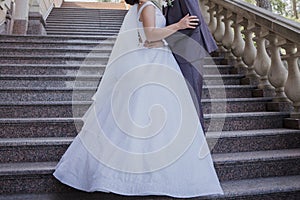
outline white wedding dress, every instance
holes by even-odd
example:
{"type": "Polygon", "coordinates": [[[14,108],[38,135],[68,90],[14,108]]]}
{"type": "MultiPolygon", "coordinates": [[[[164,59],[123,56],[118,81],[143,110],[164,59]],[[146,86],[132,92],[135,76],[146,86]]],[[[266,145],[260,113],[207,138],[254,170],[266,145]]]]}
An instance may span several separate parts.
{"type": "MultiPolygon", "coordinates": [[[[136,31],[127,31],[135,27],[142,28],[137,31],[144,42],[145,38],[142,24],[138,19],[143,8],[148,5],[154,5],[149,1],[138,10],[138,5],[132,6],[124,20],[122,28],[113,51],[108,65],[97,92],[93,97],[94,102],[84,117],[84,126],[61,159],[56,168],[54,175],[61,182],[77,189],[89,192],[97,191],[117,193],[123,195],[165,195],[175,197],[191,197],[218,194],[223,194],[201,126],[190,94],[179,67],[170,50],[166,47],[151,49],[145,48],[135,43],[136,38],[136,31]],[[126,37],[122,37],[121,33],[125,33],[126,37]],[[126,46],[127,41],[132,42],[126,46]],[[126,40],[127,35],[131,38],[126,40]]],[[[165,27],[165,19],[160,10],[156,7],[156,27],[165,27]]]]}

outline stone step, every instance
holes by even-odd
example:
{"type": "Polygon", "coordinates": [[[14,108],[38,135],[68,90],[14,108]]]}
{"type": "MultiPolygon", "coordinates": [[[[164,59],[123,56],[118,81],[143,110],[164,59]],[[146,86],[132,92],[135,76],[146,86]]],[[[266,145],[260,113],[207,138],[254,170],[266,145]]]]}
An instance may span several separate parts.
{"type": "Polygon", "coordinates": [[[207,74],[238,74],[238,73],[235,67],[231,65],[204,65],[204,71],[205,69],[204,73],[207,74]]]}
{"type": "Polygon", "coordinates": [[[74,1],[72,2],[63,2],[62,6],[59,8],[70,8],[68,9],[77,8],[84,8],[89,10],[94,9],[101,9],[101,11],[105,9],[110,10],[118,10],[122,11],[126,10],[127,7],[126,6],[124,3],[124,2],[117,3],[115,2],[95,2],[82,2],[84,1],[78,2],[79,1],[75,2],[74,1]]]}
{"type": "Polygon", "coordinates": [[[116,36],[105,36],[101,35],[93,36],[85,36],[87,35],[79,36],[81,35],[73,36],[65,36],[63,35],[59,36],[39,35],[32,36],[32,35],[21,36],[13,35],[0,35],[0,41],[1,43],[10,42],[30,42],[28,43],[37,42],[42,42],[55,43],[66,42],[70,43],[74,42],[76,43],[80,42],[81,44],[84,43],[98,43],[105,40],[106,41],[110,41],[114,42],[116,38],[116,36]]]}
{"type": "Polygon", "coordinates": [[[54,16],[68,14],[70,15],[79,14],[87,16],[91,16],[95,15],[99,16],[106,15],[116,16],[125,15],[127,12],[127,10],[122,9],[124,10],[118,9],[120,10],[109,9],[111,10],[105,9],[96,9],[78,8],[65,8],[61,7],[59,8],[55,8],[51,11],[50,15],[51,14],[54,16]]]}
{"type": "Polygon", "coordinates": [[[261,151],[270,150],[291,149],[295,149],[300,147],[300,139],[299,130],[288,129],[282,128],[276,129],[270,129],[248,130],[244,130],[216,132],[207,132],[206,137],[211,150],[214,153],[233,153],[242,152],[261,151]]]}
{"type": "Polygon", "coordinates": [[[72,75],[98,75],[103,74],[105,69],[105,65],[84,65],[76,64],[73,65],[55,64],[5,64],[0,64],[0,74],[5,75],[67,75],[65,74],[72,75]]]}
{"type": "Polygon", "coordinates": [[[66,24],[71,25],[72,23],[72,19],[73,19],[74,23],[75,21],[74,25],[87,25],[90,23],[91,26],[95,25],[104,24],[109,24],[112,26],[117,26],[121,27],[123,19],[116,20],[112,19],[113,20],[100,20],[96,18],[84,19],[78,19],[74,21],[74,18],[53,18],[49,18],[46,20],[47,24],[54,24],[59,25],[66,24]]]}
{"type": "Polygon", "coordinates": [[[47,22],[47,26],[61,26],[63,24],[67,26],[85,26],[89,27],[94,26],[101,26],[113,27],[118,26],[116,27],[121,27],[122,23],[122,21],[115,21],[113,25],[110,21],[91,21],[87,22],[83,21],[74,21],[71,23],[70,24],[71,20],[59,19],[49,19],[48,17],[47,22]]]}
{"type": "MultiPolygon", "coordinates": [[[[55,137],[72,136],[76,136],[78,131],[76,130],[75,125],[79,130],[82,125],[82,121],[81,118],[0,118],[0,124],[2,128],[0,130],[0,138],[43,137],[55,137]]],[[[283,119],[289,117],[289,113],[267,112],[248,112],[246,113],[208,114],[205,114],[205,130],[209,132],[227,131],[246,130],[266,129],[275,128],[283,128],[283,119]]]]}
{"type": "Polygon", "coordinates": [[[3,64],[75,64],[73,63],[80,64],[84,64],[82,63],[89,64],[99,64],[103,65],[107,63],[109,56],[97,56],[81,55],[75,56],[77,55],[54,55],[56,56],[48,55],[15,55],[17,56],[9,55],[5,55],[0,57],[0,62],[3,64]]]}
{"type": "MultiPolygon", "coordinates": [[[[264,178],[278,176],[284,177],[285,176],[295,176],[299,175],[300,164],[299,163],[300,153],[299,149],[295,149],[291,150],[266,151],[258,152],[229,153],[227,154],[213,155],[216,170],[221,182],[256,178],[264,178]],[[255,168],[256,165],[260,167],[255,168]]],[[[1,194],[10,193],[19,193],[58,192],[64,191],[66,189],[60,186],[52,175],[57,162],[34,162],[32,163],[8,163],[0,164],[0,179],[1,187],[0,192],[1,194]]]]}
{"type": "Polygon", "coordinates": [[[95,27],[90,28],[82,27],[58,27],[54,26],[52,27],[46,27],[46,31],[49,32],[81,32],[94,33],[98,33],[102,35],[113,34],[118,34],[120,29],[119,27],[112,28],[108,27],[107,28],[95,27]]]}
{"type": "Polygon", "coordinates": [[[227,153],[213,154],[214,165],[218,175],[220,181],[228,181],[244,179],[273,177],[276,176],[283,176],[300,175],[300,149],[288,149],[286,150],[258,151],[250,152],[227,153]]]}
{"type": "Polygon", "coordinates": [[[120,27],[81,27],[77,26],[69,27],[65,27],[62,23],[62,26],[46,26],[47,33],[49,31],[73,31],[92,32],[99,32],[101,35],[102,31],[104,33],[118,33],[120,29],[120,27]]]}
{"type": "Polygon", "coordinates": [[[87,50],[100,49],[112,49],[113,47],[113,43],[109,41],[105,40],[98,42],[49,42],[38,41],[32,42],[21,42],[23,41],[7,42],[3,43],[3,47],[12,48],[29,48],[33,49],[38,48],[60,49],[64,49],[68,50],[77,49],[87,50]]]}
{"type": "Polygon", "coordinates": [[[118,32],[119,31],[111,32],[95,32],[97,31],[93,32],[82,31],[78,30],[80,31],[73,31],[75,30],[69,31],[58,30],[60,29],[56,30],[47,30],[47,34],[50,35],[55,35],[57,36],[61,35],[65,35],[82,36],[84,35],[93,36],[101,35],[106,36],[117,36],[118,32]]]}
{"type": "MultiPolygon", "coordinates": [[[[64,74],[73,75],[98,75],[103,74],[105,69],[105,65],[88,65],[72,64],[74,65],[68,64],[13,64],[0,64],[0,74],[5,75],[66,75],[64,74]]],[[[204,65],[204,73],[208,75],[223,74],[230,74],[234,67],[227,65],[214,65],[212,68],[211,65],[204,65]]]]}
{"type": "Polygon", "coordinates": [[[105,69],[105,65],[64,65],[57,64],[57,65],[47,65],[39,64],[41,65],[30,64],[26,65],[18,64],[13,64],[1,65],[0,63],[0,74],[13,76],[14,75],[47,75],[53,76],[54,75],[59,75],[57,76],[66,75],[70,76],[85,75],[98,75],[98,76],[104,73],[105,69]]]}
{"type": "Polygon", "coordinates": [[[78,118],[24,118],[2,119],[0,117],[0,125],[1,127],[0,132],[0,138],[25,138],[48,137],[75,137],[81,128],[82,124],[82,120],[78,118]]]}
{"type": "MultiPolygon", "coordinates": [[[[0,88],[13,87],[60,87],[97,87],[100,81],[101,81],[102,75],[70,75],[67,74],[63,75],[0,75],[0,88]]],[[[213,85],[236,85],[240,84],[240,80],[245,76],[242,75],[204,75],[204,84],[208,86],[213,85]]]]}
{"type": "Polygon", "coordinates": [[[205,125],[204,123],[204,128],[206,132],[215,132],[222,131],[251,130],[265,129],[276,128],[283,128],[283,119],[289,117],[289,113],[271,112],[242,112],[240,113],[219,113],[205,114],[204,117],[205,125]]]}
{"type": "MultiPolygon", "coordinates": [[[[106,62],[107,62],[109,58],[109,56],[97,56],[75,55],[58,55],[54,56],[50,55],[15,55],[17,56],[9,55],[5,55],[0,57],[0,63],[3,64],[65,64],[75,64],[71,62],[77,62],[77,65],[79,61],[82,61],[89,62],[85,64],[106,64],[101,62],[105,61],[106,62]]],[[[204,59],[204,64],[209,64],[220,65],[227,64],[225,60],[221,57],[217,57],[209,58],[211,57],[207,57],[205,58],[204,59]]]]}
{"type": "Polygon", "coordinates": [[[74,19],[76,21],[100,21],[110,22],[112,23],[117,22],[119,23],[123,21],[124,17],[124,15],[120,15],[104,14],[87,15],[76,13],[72,14],[68,14],[65,13],[61,14],[50,14],[48,18],[50,20],[59,20],[61,19],[66,20],[70,20],[74,19]]]}
{"type": "MultiPolygon", "coordinates": [[[[225,194],[223,195],[218,195],[201,197],[197,197],[196,199],[203,200],[212,200],[210,199],[219,200],[230,200],[234,199],[236,200],[255,199],[290,200],[298,200],[300,193],[300,186],[299,182],[300,176],[283,176],[281,177],[275,177],[239,180],[222,182],[221,184],[225,194]]],[[[41,193],[34,193],[28,194],[25,189],[20,192],[24,194],[4,194],[0,195],[0,200],[70,200],[88,200],[103,199],[126,200],[138,199],[149,200],[171,200],[175,198],[163,196],[138,196],[134,197],[130,196],[124,196],[118,195],[111,193],[107,193],[97,192],[91,193],[81,192],[77,190],[68,188],[68,192],[58,193],[52,192],[46,193],[45,191],[41,191],[41,193]]],[[[56,181],[52,180],[55,186],[67,188],[56,181]]],[[[45,183],[52,183],[49,180],[45,183]]]]}
{"type": "Polygon", "coordinates": [[[215,75],[204,75],[204,84],[209,86],[210,85],[240,85],[241,83],[241,78],[242,80],[245,76],[244,75],[236,74],[225,75],[223,74],[219,74],[215,75]]]}
{"type": "MultiPolygon", "coordinates": [[[[92,101],[52,101],[30,102],[22,101],[18,102],[14,101],[15,102],[0,102],[0,118],[32,118],[55,117],[82,117],[87,110],[90,105],[91,105],[92,101]],[[29,109],[32,112],[28,112],[29,109]]],[[[272,100],[269,98],[255,98],[247,99],[239,98],[237,99],[216,99],[212,100],[206,99],[202,100],[203,111],[205,114],[212,113],[221,113],[228,112],[226,113],[245,112],[257,112],[266,111],[266,103],[272,100]]]]}
{"type": "Polygon", "coordinates": [[[27,48],[23,48],[21,47],[17,49],[17,48],[10,47],[6,48],[0,48],[0,56],[11,56],[15,55],[19,56],[36,55],[41,55],[66,56],[71,56],[69,55],[76,56],[88,56],[86,55],[93,56],[109,56],[111,52],[112,48],[112,46],[108,46],[111,48],[106,47],[105,49],[102,45],[98,45],[94,49],[88,48],[90,49],[75,49],[67,48],[69,49],[57,48],[33,48],[35,47],[27,48]]]}
{"type": "Polygon", "coordinates": [[[267,103],[272,101],[272,99],[263,97],[261,98],[236,98],[216,99],[203,99],[202,102],[203,113],[207,114],[212,113],[230,113],[249,112],[259,112],[266,111],[267,105],[267,103]]]}
{"type": "Polygon", "coordinates": [[[118,30],[120,29],[120,25],[116,26],[118,25],[112,24],[114,25],[104,24],[98,24],[94,25],[86,24],[75,24],[63,23],[55,24],[47,23],[46,28],[47,29],[55,29],[59,28],[60,29],[84,29],[91,30],[95,29],[108,30],[118,30]]]}
{"type": "MultiPolygon", "coordinates": [[[[87,13],[87,11],[90,13],[95,12],[100,13],[98,12],[105,13],[116,13],[118,14],[125,13],[123,14],[127,13],[127,10],[119,9],[116,10],[112,9],[107,9],[91,8],[81,8],[77,7],[75,8],[62,7],[58,8],[53,8],[52,13],[59,12],[57,13],[61,12],[65,13],[68,12],[72,13],[76,12],[80,12],[87,13]]],[[[66,2],[63,3],[66,4],[66,2]]]]}
{"type": "MultiPolygon", "coordinates": [[[[214,155],[229,153],[231,153],[277,150],[290,149],[295,149],[300,147],[300,130],[282,129],[268,129],[264,130],[238,131],[229,131],[220,133],[210,132],[206,133],[208,143],[214,155]]],[[[46,138],[0,138],[0,150],[1,154],[0,163],[30,162],[39,162],[58,161],[73,140],[73,137],[50,137],[46,138]]]]}
{"type": "Polygon", "coordinates": [[[55,101],[90,101],[96,90],[96,88],[71,88],[73,87],[65,88],[31,88],[25,87],[23,88],[0,88],[0,101],[55,101]]]}
{"type": "MultiPolygon", "coordinates": [[[[97,88],[95,87],[87,87],[89,88],[81,87],[75,88],[68,86],[70,87],[59,88],[37,87],[39,88],[19,87],[12,87],[0,88],[0,101],[11,101],[9,100],[18,101],[70,101],[74,100],[81,101],[87,101],[91,100],[92,95],[94,94],[97,88]]],[[[217,86],[204,86],[202,96],[203,99],[215,99],[219,98],[223,99],[230,98],[250,98],[252,97],[251,93],[255,86],[247,86],[219,85],[221,86],[215,85],[217,86]]]]}

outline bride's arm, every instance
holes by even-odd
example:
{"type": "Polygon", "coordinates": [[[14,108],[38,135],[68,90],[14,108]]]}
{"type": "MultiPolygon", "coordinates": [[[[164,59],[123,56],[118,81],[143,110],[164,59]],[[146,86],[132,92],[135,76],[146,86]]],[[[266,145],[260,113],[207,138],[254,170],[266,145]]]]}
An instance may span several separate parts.
{"type": "Polygon", "coordinates": [[[167,26],[163,28],[156,28],[155,19],[155,7],[150,5],[145,7],[142,11],[140,18],[142,20],[145,33],[147,40],[151,42],[161,40],[171,35],[179,30],[190,28],[194,29],[198,24],[198,20],[197,16],[191,16],[187,15],[178,22],[174,24],[167,26]]]}

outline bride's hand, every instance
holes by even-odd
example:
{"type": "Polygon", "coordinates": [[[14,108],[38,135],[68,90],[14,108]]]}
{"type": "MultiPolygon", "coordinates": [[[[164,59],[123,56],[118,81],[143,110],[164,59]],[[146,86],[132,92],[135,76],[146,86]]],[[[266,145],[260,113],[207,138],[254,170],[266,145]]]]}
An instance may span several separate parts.
{"type": "Polygon", "coordinates": [[[198,26],[199,18],[198,20],[197,16],[190,16],[188,13],[186,16],[182,18],[178,23],[177,21],[177,25],[180,30],[189,28],[194,29],[198,26]]]}
{"type": "Polygon", "coordinates": [[[146,40],[144,44],[144,47],[149,48],[159,48],[164,46],[164,42],[162,40],[150,42],[146,40]]]}

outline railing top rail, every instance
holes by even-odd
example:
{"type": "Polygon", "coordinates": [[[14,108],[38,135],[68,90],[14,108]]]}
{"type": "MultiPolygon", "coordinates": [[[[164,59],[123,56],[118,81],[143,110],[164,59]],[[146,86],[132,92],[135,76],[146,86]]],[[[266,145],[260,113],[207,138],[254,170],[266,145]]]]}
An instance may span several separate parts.
{"type": "Polygon", "coordinates": [[[287,19],[279,15],[273,13],[269,11],[239,0],[209,0],[216,4],[221,6],[228,10],[241,16],[251,21],[253,21],[258,25],[265,28],[270,31],[277,34],[283,38],[295,43],[300,44],[300,23],[287,19]]]}

